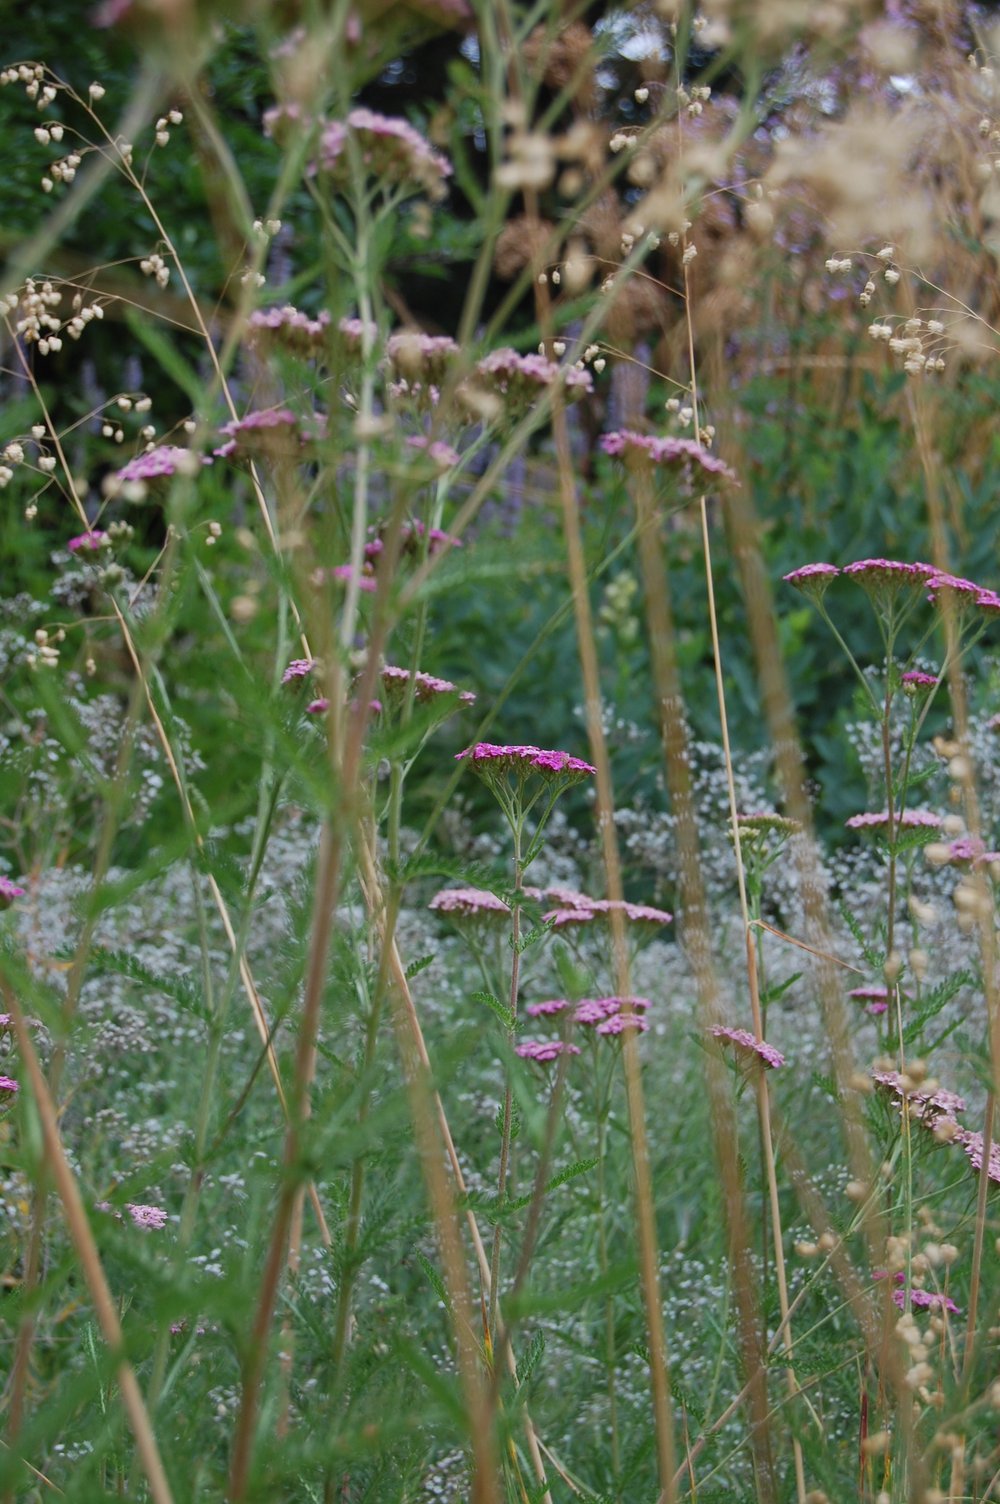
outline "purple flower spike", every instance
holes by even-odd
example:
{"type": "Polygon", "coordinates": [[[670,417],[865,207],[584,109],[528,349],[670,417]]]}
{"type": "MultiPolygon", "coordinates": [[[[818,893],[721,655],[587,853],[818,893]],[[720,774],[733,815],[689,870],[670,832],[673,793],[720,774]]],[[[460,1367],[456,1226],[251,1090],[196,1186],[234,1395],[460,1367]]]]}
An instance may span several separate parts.
{"type": "Polygon", "coordinates": [[[9,1076],[4,1075],[0,1075],[0,1102],[5,1098],[11,1098],[19,1092],[20,1088],[18,1082],[9,1076]]]}
{"type": "Polygon", "coordinates": [[[748,1030],[717,1025],[711,1028],[710,1033],[718,1039],[723,1046],[732,1045],[742,1055],[747,1058],[756,1059],[766,1069],[777,1068],[785,1065],[785,1058],[776,1048],[757,1038],[748,1030]]]}
{"type": "Polygon", "coordinates": [[[0,907],[5,907],[14,899],[25,896],[25,890],[15,884],[12,880],[5,876],[0,876],[0,907]]]}
{"type": "Polygon", "coordinates": [[[601,446],[609,455],[640,459],[655,464],[673,464],[686,461],[692,462],[708,473],[720,475],[731,481],[736,482],[735,472],[721,460],[693,440],[669,436],[658,437],[627,429],[614,431],[603,436],[601,446]]]}

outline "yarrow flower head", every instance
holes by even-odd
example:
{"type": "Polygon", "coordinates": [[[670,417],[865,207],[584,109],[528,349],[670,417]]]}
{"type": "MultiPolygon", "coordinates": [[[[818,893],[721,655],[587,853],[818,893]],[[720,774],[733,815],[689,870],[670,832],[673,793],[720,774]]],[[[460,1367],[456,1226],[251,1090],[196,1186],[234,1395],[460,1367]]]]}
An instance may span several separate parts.
{"type": "Polygon", "coordinates": [[[529,1017],[544,1017],[555,1016],[565,1012],[573,1006],[567,999],[554,998],[531,1003],[526,1006],[524,1011],[529,1017]]]}
{"type": "Polygon", "coordinates": [[[557,930],[609,920],[614,913],[621,913],[628,924],[656,930],[672,922],[673,917],[669,912],[652,906],[621,901],[591,899],[581,894],[574,894],[551,888],[544,896],[556,898],[557,906],[542,914],[543,920],[557,930]]]}
{"type": "Polygon", "coordinates": [[[252,411],[227,423],[221,431],[227,437],[226,442],[214,451],[216,457],[227,458],[236,454],[299,455],[307,444],[325,436],[326,415],[317,412],[303,422],[291,409],[279,407],[252,411]]]}
{"type": "Polygon", "coordinates": [[[753,811],[746,813],[738,813],[736,817],[737,831],[741,840],[759,840],[770,835],[779,837],[782,841],[793,835],[801,833],[802,828],[801,823],[795,819],[770,811],[753,811]]]}
{"type": "Polygon", "coordinates": [[[936,1088],[930,1091],[919,1085],[912,1084],[908,1078],[896,1071],[874,1069],[870,1074],[878,1092],[888,1097],[896,1110],[920,1121],[923,1126],[933,1130],[944,1120],[954,1123],[955,1116],[966,1110],[966,1101],[958,1094],[946,1089],[936,1088]]]}
{"type": "Polygon", "coordinates": [[[8,907],[14,899],[25,896],[25,890],[17,885],[10,879],[4,875],[0,875],[0,909],[8,907]]]}
{"type": "Polygon", "coordinates": [[[391,334],[386,341],[386,356],[394,375],[412,383],[416,382],[424,386],[429,383],[441,384],[446,378],[450,364],[459,352],[458,343],[449,336],[432,336],[422,331],[403,329],[391,334]]]}
{"type": "Polygon", "coordinates": [[[522,873],[540,852],[545,824],[559,796],[569,788],[597,772],[594,766],[564,751],[543,749],[533,745],[505,745],[479,742],[455,755],[455,760],[468,761],[496,799],[506,819],[514,840],[515,862],[522,873]],[[526,847],[522,848],[526,819],[537,804],[542,808],[526,847]]]}
{"type": "Polygon", "coordinates": [[[870,593],[910,589],[924,583],[934,572],[933,567],[923,563],[873,558],[860,560],[844,566],[842,573],[870,593]]]}
{"type": "Polygon", "coordinates": [[[283,672],[281,682],[284,684],[302,679],[311,675],[317,668],[317,659],[297,659],[291,661],[283,672]]]}
{"type": "Polygon", "coordinates": [[[570,1042],[559,1040],[525,1040],[515,1045],[515,1052],[519,1057],[541,1063],[549,1063],[557,1059],[562,1055],[580,1055],[580,1048],[570,1042]]]}
{"type": "Polygon", "coordinates": [[[482,919],[500,916],[509,919],[510,907],[492,891],[466,887],[440,890],[428,904],[430,909],[450,917],[482,919]]]}
{"type": "Polygon", "coordinates": [[[804,593],[815,599],[821,599],[834,579],[839,576],[840,571],[836,566],[823,562],[815,562],[800,567],[783,576],[784,581],[804,593]]]}
{"type": "Polygon", "coordinates": [[[419,671],[411,675],[408,669],[387,664],[381,671],[380,677],[386,702],[392,709],[399,709],[404,703],[412,681],[414,701],[422,706],[433,706],[446,715],[451,713],[460,705],[472,705],[477,697],[471,691],[463,691],[450,681],[419,671]]]}
{"type": "Polygon", "coordinates": [[[594,389],[591,373],[571,365],[562,365],[539,353],[521,354],[510,347],[501,347],[477,362],[472,386],[459,392],[474,408],[480,394],[502,399],[508,416],[531,405],[541,392],[561,383],[565,394],[572,398],[588,394],[594,389]]]}
{"type": "Polygon", "coordinates": [[[736,1050],[738,1055],[751,1063],[755,1061],[767,1069],[778,1068],[786,1064],[784,1055],[774,1047],[755,1036],[748,1030],[720,1025],[711,1026],[710,1032],[724,1047],[732,1045],[736,1050]]]}
{"type": "Polygon", "coordinates": [[[989,867],[1000,860],[1000,852],[988,850],[982,838],[967,835],[946,843],[934,843],[925,848],[925,858],[935,866],[952,865],[962,867],[967,865],[974,869],[989,867]]]}
{"type": "Polygon", "coordinates": [[[168,1215],[165,1210],[151,1205],[127,1203],[126,1208],[135,1226],[161,1229],[167,1224],[168,1215]]]}
{"type": "MultiPolygon", "coordinates": [[[[894,1284],[898,1287],[892,1291],[892,1300],[901,1311],[906,1309],[908,1299],[911,1308],[922,1309],[937,1309],[953,1314],[959,1314],[959,1307],[948,1297],[942,1293],[930,1291],[914,1286],[907,1291],[905,1287],[905,1275],[903,1271],[897,1271],[892,1277],[894,1284]]],[[[888,1272],[884,1270],[875,1270],[872,1275],[877,1281],[888,1277],[888,1272]]]]}
{"type": "Polygon", "coordinates": [[[248,320],[248,343],[254,346],[277,344],[303,357],[311,357],[325,350],[331,318],[329,312],[324,309],[314,318],[290,304],[252,311],[248,320]]]}
{"type": "MultiPolygon", "coordinates": [[[[915,830],[933,830],[942,826],[942,817],[930,811],[922,810],[906,810],[894,816],[891,823],[898,829],[915,830]]],[[[870,829],[878,831],[888,831],[890,824],[890,816],[888,811],[858,813],[848,818],[845,824],[846,828],[855,830],[870,829]]]]}
{"type": "Polygon", "coordinates": [[[493,772],[510,773],[521,776],[536,772],[546,775],[570,776],[575,783],[587,775],[596,775],[596,767],[563,751],[542,749],[533,745],[501,745],[480,742],[455,755],[455,760],[469,759],[477,771],[486,776],[493,772]]]}
{"type": "Polygon", "coordinates": [[[877,1016],[885,1013],[888,1009],[888,988],[884,985],[870,984],[851,989],[848,994],[851,998],[866,1004],[866,1010],[869,1014],[877,1016]]]}
{"type": "Polygon", "coordinates": [[[989,618],[997,614],[993,607],[994,592],[986,590],[976,582],[945,572],[934,572],[926,581],[928,601],[933,607],[951,612],[961,625],[965,626],[978,614],[989,618]]]}
{"type": "Polygon", "coordinates": [[[733,482],[737,479],[734,471],[720,459],[694,440],[670,436],[658,437],[625,429],[611,432],[603,436],[600,446],[610,455],[656,464],[672,464],[690,462],[709,474],[718,474],[733,482]]]}
{"type": "Polygon", "coordinates": [[[110,535],[102,529],[92,529],[85,533],[71,538],[66,545],[67,549],[72,553],[96,553],[111,545],[110,535]]]}
{"type": "Polygon", "coordinates": [[[213,462],[211,457],[200,455],[184,447],[172,445],[158,445],[136,456],[115,473],[118,482],[145,482],[178,474],[193,475],[203,466],[213,462]]]}
{"type": "Polygon", "coordinates": [[[362,106],[349,111],[345,121],[329,121],[320,132],[316,168],[326,173],[340,186],[350,182],[350,157],[347,148],[349,135],[353,138],[362,163],[372,177],[377,178],[383,191],[394,190],[406,192],[423,191],[432,199],[442,199],[446,193],[445,185],[453,170],[447,157],[435,150],[416,128],[404,119],[384,116],[362,106]]]}
{"type": "MultiPolygon", "coordinates": [[[[981,1172],[983,1168],[983,1136],[981,1132],[968,1132],[960,1130],[954,1137],[955,1142],[960,1144],[974,1169],[981,1172]]],[[[990,1181],[1000,1185],[1000,1145],[994,1139],[991,1143],[987,1174],[990,1181]]]]}
{"type": "Polygon", "coordinates": [[[938,681],[937,676],[918,670],[911,670],[902,674],[901,681],[904,692],[912,696],[925,693],[937,687],[938,681]]]}

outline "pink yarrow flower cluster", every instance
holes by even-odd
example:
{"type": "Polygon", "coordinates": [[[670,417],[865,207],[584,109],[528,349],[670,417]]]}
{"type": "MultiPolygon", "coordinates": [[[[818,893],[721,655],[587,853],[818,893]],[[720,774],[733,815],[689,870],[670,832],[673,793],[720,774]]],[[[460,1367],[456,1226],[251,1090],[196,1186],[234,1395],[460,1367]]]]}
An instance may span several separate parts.
{"type": "Polygon", "coordinates": [[[745,1058],[758,1061],[763,1067],[769,1069],[781,1067],[786,1063],[784,1055],[774,1047],[754,1035],[748,1030],[720,1025],[711,1026],[710,1033],[725,1047],[731,1045],[745,1058]]]}
{"type": "Polygon", "coordinates": [[[626,429],[610,432],[602,437],[601,446],[610,456],[635,457],[657,464],[694,463],[707,473],[720,475],[729,480],[736,482],[735,472],[719,458],[693,440],[670,436],[659,437],[626,429]]]}
{"type": "Polygon", "coordinates": [[[70,553],[96,553],[109,546],[111,542],[109,534],[101,529],[94,529],[72,538],[65,544],[70,553]]]}
{"type": "Polygon", "coordinates": [[[284,684],[300,680],[309,676],[315,671],[318,665],[318,661],[314,659],[297,659],[290,662],[283,673],[281,682],[284,684]]]}
{"type": "Polygon", "coordinates": [[[328,311],[324,309],[314,318],[290,304],[253,311],[248,320],[249,342],[256,344],[272,340],[304,356],[314,355],[325,347],[331,319],[328,311]]]}
{"type": "Polygon", "coordinates": [[[871,1075],[877,1090],[888,1096],[900,1114],[905,1110],[932,1131],[944,1120],[954,1123],[956,1116],[966,1110],[966,1101],[957,1093],[941,1088],[929,1091],[913,1086],[896,1071],[872,1070],[871,1075]]]}
{"type": "Polygon", "coordinates": [[[577,1055],[581,1053],[578,1046],[566,1041],[558,1040],[525,1040],[515,1045],[515,1052],[519,1057],[541,1063],[550,1063],[563,1055],[577,1055]]]}
{"type": "Polygon", "coordinates": [[[932,566],[919,562],[911,562],[878,558],[858,560],[843,567],[843,574],[864,587],[891,587],[919,585],[935,573],[932,566]]]}
{"type": "Polygon", "coordinates": [[[144,1204],[127,1203],[126,1208],[135,1226],[160,1229],[167,1225],[168,1215],[166,1211],[155,1206],[144,1204]]]}
{"type": "Polygon", "coordinates": [[[446,182],[454,170],[447,157],[435,150],[420,132],[405,119],[384,116],[363,106],[350,110],[345,121],[332,121],[323,126],[319,137],[317,167],[342,182],[349,177],[349,161],[346,149],[349,135],[353,136],[363,164],[385,188],[420,189],[433,199],[444,198],[446,182]]]}
{"type": "Polygon", "coordinates": [[[487,890],[466,887],[440,890],[429,903],[429,908],[437,912],[465,918],[498,915],[509,916],[510,912],[508,905],[495,894],[487,890]]]}
{"type": "Polygon", "coordinates": [[[181,446],[165,444],[156,446],[136,456],[117,472],[116,479],[121,482],[142,482],[171,477],[177,474],[192,475],[201,467],[213,463],[212,457],[199,455],[181,446]]]}
{"type": "Polygon", "coordinates": [[[469,760],[477,769],[485,765],[500,771],[555,773],[583,776],[596,774],[596,767],[563,751],[542,749],[533,745],[501,745],[479,742],[455,755],[455,760],[469,760]]]}
{"type": "MultiPolygon", "coordinates": [[[[455,696],[461,704],[474,704],[476,697],[474,693],[460,690],[451,682],[418,670],[413,676],[415,699],[420,703],[428,703],[445,696],[455,696]]],[[[381,670],[380,678],[387,694],[402,697],[411,678],[410,671],[405,668],[388,665],[381,670]]]]}
{"type": "Polygon", "coordinates": [[[853,1000],[866,1003],[866,1010],[869,1014],[877,1016],[885,1013],[888,1009],[888,989],[885,985],[872,984],[857,987],[850,990],[848,994],[853,1000]]]}
{"type": "MultiPolygon", "coordinates": [[[[960,1144],[974,1169],[981,1172],[983,1168],[983,1134],[979,1132],[968,1132],[960,1129],[954,1136],[954,1141],[960,1144]]],[[[994,1139],[991,1143],[987,1174],[990,1181],[1000,1185],[1000,1145],[994,1139]]]]}
{"type": "MultiPolygon", "coordinates": [[[[942,817],[932,812],[924,810],[906,810],[899,814],[894,815],[892,821],[896,828],[913,829],[936,829],[942,825],[942,817]]],[[[888,811],[860,813],[849,817],[844,826],[849,829],[866,829],[887,830],[890,824],[890,816],[888,811]]]]}
{"type": "Polygon", "coordinates": [[[673,918],[669,912],[647,905],[620,901],[592,899],[585,895],[558,889],[549,889],[544,896],[556,898],[556,907],[543,914],[543,920],[556,929],[593,923],[603,918],[610,918],[613,913],[620,912],[628,923],[658,927],[671,923],[673,918]]]}
{"type": "Polygon", "coordinates": [[[14,899],[25,896],[25,890],[17,885],[5,875],[0,875],[0,907],[5,907],[14,899]]]}
{"type": "Polygon", "coordinates": [[[840,575],[840,568],[825,562],[815,562],[800,567],[783,576],[785,582],[805,591],[813,592],[824,588],[840,575]]]}
{"type": "Polygon", "coordinates": [[[648,1031],[648,1023],[644,1015],[651,1006],[650,999],[639,996],[622,997],[611,996],[607,997],[581,999],[574,1003],[562,998],[546,999],[527,1005],[524,1011],[528,1017],[552,1017],[569,1013],[572,1025],[593,1029],[598,1035],[615,1036],[627,1031],[644,1032],[648,1031]]]}
{"type": "Polygon", "coordinates": [[[391,334],[386,341],[386,356],[395,374],[410,381],[433,382],[440,383],[446,376],[449,364],[460,351],[457,342],[449,336],[434,336],[419,330],[402,329],[391,334]]]}
{"type": "MultiPolygon", "coordinates": [[[[936,1309],[945,1311],[951,1314],[959,1314],[959,1308],[951,1298],[939,1292],[928,1291],[914,1286],[907,1292],[905,1285],[905,1274],[898,1270],[892,1277],[897,1288],[892,1292],[892,1300],[899,1309],[906,1310],[908,1295],[910,1307],[917,1309],[936,1309]]],[[[878,1280],[888,1277],[886,1270],[874,1270],[873,1277],[878,1280]]]]}

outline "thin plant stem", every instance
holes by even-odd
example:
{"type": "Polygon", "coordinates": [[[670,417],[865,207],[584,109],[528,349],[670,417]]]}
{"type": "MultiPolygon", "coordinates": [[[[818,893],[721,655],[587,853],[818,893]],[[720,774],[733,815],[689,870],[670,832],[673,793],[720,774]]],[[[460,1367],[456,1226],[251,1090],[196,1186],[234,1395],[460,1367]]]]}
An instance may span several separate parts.
{"type": "Polygon", "coordinates": [[[124,1336],[119,1315],[86,1214],[78,1186],[68,1161],[59,1131],[56,1106],[44,1076],[24,1014],[14,990],[4,977],[0,984],[5,1005],[14,1021],[20,1057],[27,1071],[40,1124],[46,1159],[84,1279],[89,1289],[103,1337],[115,1360],[120,1394],[154,1504],[172,1504],[172,1495],[152,1426],[133,1367],[124,1354],[124,1336]]]}
{"type": "MultiPolygon", "coordinates": [[[[507,1188],[513,1121],[512,1069],[509,1060],[506,1066],[497,1186],[497,1218],[494,1230],[491,1259],[489,1303],[487,1328],[491,1345],[495,1348],[497,1339],[496,1331],[503,1221],[503,1204],[508,1192],[507,1188]]],[[[506,1043],[509,1052],[513,1047],[513,1037],[517,1019],[520,961],[520,893],[523,883],[522,849],[523,815],[519,813],[512,827],[514,843],[514,887],[511,905],[511,969],[508,1002],[508,1014],[511,1021],[506,1043]]]]}

